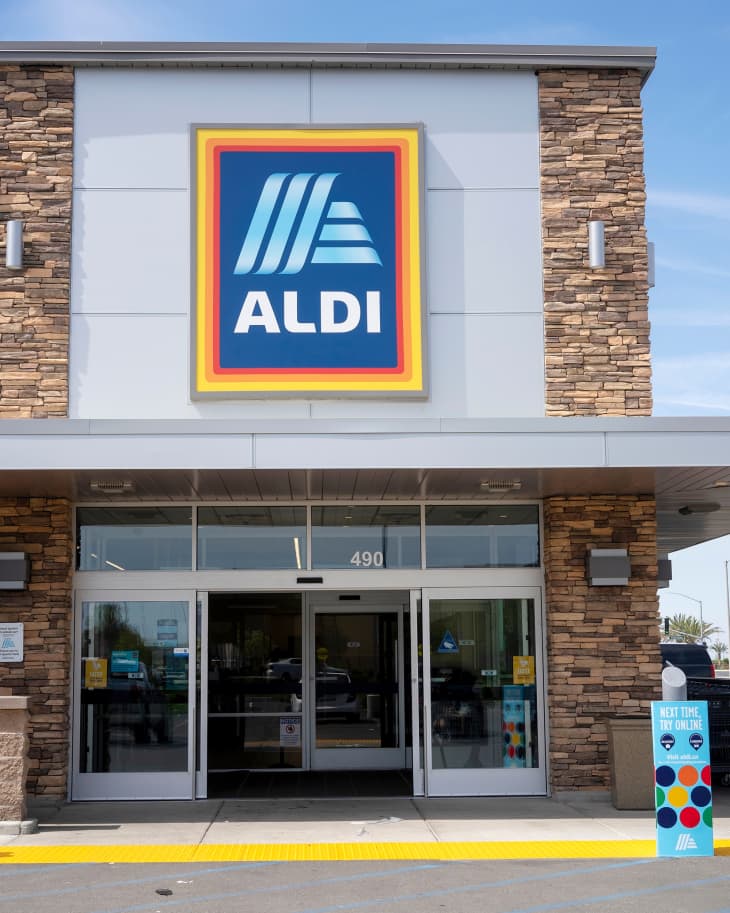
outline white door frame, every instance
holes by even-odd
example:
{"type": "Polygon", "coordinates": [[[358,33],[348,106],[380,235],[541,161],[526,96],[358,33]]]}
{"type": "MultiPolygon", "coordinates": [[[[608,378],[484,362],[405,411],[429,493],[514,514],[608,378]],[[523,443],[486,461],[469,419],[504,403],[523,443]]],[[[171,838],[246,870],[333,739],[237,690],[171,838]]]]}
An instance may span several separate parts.
{"type": "Polygon", "coordinates": [[[95,589],[75,591],[74,608],[73,695],[71,799],[76,800],[138,799],[192,799],[195,795],[195,678],[196,607],[194,590],[111,590],[95,589]],[[186,602],[188,606],[188,684],[187,767],[186,771],[158,771],[121,773],[113,772],[84,773],[80,772],[81,698],[81,642],[82,606],[85,602],[186,602]]]}
{"type": "Polygon", "coordinates": [[[485,587],[460,588],[423,588],[422,593],[423,660],[424,766],[426,796],[517,795],[547,795],[547,750],[545,708],[546,703],[544,657],[542,591],[539,587],[485,587]],[[460,768],[452,770],[434,769],[432,743],[430,619],[430,603],[431,599],[532,599],[534,604],[534,620],[535,678],[537,698],[537,725],[539,766],[534,768],[460,768]]]}
{"type": "Polygon", "coordinates": [[[341,591],[333,592],[311,593],[306,601],[304,630],[305,640],[303,652],[303,693],[304,707],[309,706],[307,734],[309,768],[315,770],[404,769],[406,759],[405,728],[405,689],[408,685],[404,680],[405,656],[404,608],[409,604],[409,592],[395,593],[354,593],[349,595],[360,596],[357,600],[340,601],[341,591]],[[393,748],[340,748],[316,749],[316,727],[315,670],[313,662],[314,636],[317,615],[332,614],[362,614],[366,613],[392,613],[397,615],[398,635],[397,664],[398,696],[398,746],[393,748]]]}

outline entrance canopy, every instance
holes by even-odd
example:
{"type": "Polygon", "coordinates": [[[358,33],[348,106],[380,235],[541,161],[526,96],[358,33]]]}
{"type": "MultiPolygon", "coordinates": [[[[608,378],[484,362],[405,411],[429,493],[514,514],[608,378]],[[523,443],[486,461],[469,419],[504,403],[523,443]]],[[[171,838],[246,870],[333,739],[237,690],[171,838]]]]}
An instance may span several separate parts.
{"type": "Polygon", "coordinates": [[[73,501],[207,501],[540,499],[554,495],[655,494],[658,513],[658,551],[671,552],[730,533],[730,418],[615,418],[550,418],[486,420],[309,420],[214,421],[4,420],[0,440],[0,496],[66,497],[73,501]]]}

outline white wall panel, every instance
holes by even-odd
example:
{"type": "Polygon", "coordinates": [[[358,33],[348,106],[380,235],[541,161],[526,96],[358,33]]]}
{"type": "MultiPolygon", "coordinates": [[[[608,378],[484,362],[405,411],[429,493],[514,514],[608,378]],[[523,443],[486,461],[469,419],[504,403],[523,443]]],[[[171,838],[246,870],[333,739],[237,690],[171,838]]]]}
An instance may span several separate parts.
{"type": "Polygon", "coordinates": [[[74,186],[89,188],[185,188],[189,185],[190,123],[260,124],[265,123],[300,123],[309,121],[309,74],[305,71],[257,71],[241,69],[180,70],[172,69],[80,69],[76,73],[74,186]]]}
{"type": "Polygon", "coordinates": [[[70,418],[146,419],[159,418],[308,418],[309,412],[307,403],[292,401],[251,401],[202,404],[189,402],[189,323],[186,315],[138,315],[73,315],[71,322],[71,347],[70,418]]]}
{"type": "Polygon", "coordinates": [[[71,308],[74,313],[189,313],[190,287],[189,194],[185,191],[78,191],[74,192],[72,284],[71,308]]]}
{"type": "Polygon", "coordinates": [[[441,313],[543,313],[543,307],[539,193],[536,189],[506,191],[428,191],[427,196],[427,286],[429,311],[441,313]]]}
{"type": "Polygon", "coordinates": [[[431,401],[407,403],[391,401],[312,402],[312,418],[358,417],[447,417],[451,418],[532,417],[544,415],[543,332],[542,315],[431,315],[430,317],[430,353],[431,401]]]}
{"type": "Polygon", "coordinates": [[[460,71],[343,71],[322,70],[312,73],[312,120],[323,123],[406,123],[423,122],[426,126],[426,187],[431,188],[481,188],[538,187],[539,173],[537,78],[530,72],[460,71]]]}
{"type": "Polygon", "coordinates": [[[77,74],[76,143],[72,279],[71,416],[77,418],[308,418],[483,418],[544,415],[542,299],[538,175],[537,84],[533,73],[464,71],[296,71],[129,69],[81,69],[77,74]],[[191,123],[322,123],[425,123],[428,186],[426,214],[426,295],[432,314],[428,325],[430,396],[428,401],[362,400],[189,401],[190,299],[189,127],[191,123]]]}

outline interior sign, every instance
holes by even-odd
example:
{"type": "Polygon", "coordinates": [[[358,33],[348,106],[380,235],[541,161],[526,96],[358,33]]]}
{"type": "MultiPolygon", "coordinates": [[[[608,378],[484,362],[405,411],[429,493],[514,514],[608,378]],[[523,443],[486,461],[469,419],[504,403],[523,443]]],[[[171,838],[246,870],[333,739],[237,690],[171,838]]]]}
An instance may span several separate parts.
{"type": "Polygon", "coordinates": [[[193,127],[194,245],[194,365],[192,387],[193,397],[272,396],[379,396],[420,397],[426,396],[421,261],[421,130],[417,127],[355,128],[239,128],[193,127]]]}

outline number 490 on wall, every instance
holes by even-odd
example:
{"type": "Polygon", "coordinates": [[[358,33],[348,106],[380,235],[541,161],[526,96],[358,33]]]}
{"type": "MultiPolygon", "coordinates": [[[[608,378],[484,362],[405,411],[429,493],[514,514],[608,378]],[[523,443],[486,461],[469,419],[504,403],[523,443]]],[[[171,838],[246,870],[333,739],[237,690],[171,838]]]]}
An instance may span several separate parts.
{"type": "Polygon", "coordinates": [[[373,567],[382,568],[384,565],[384,556],[382,551],[378,551],[358,550],[352,556],[349,563],[353,566],[366,568],[373,567]]]}

